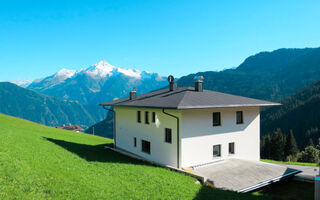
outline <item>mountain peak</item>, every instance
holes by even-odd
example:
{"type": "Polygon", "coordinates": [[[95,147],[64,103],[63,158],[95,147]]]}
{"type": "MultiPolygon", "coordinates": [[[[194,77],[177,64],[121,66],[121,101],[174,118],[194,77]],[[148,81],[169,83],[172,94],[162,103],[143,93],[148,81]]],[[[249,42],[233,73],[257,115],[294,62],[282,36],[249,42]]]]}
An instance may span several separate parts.
{"type": "Polygon", "coordinates": [[[138,79],[142,78],[141,77],[141,71],[134,69],[128,69],[114,66],[104,60],[102,60],[87,69],[84,72],[94,78],[105,78],[114,74],[114,73],[118,73],[122,74],[126,76],[132,77],[138,79]]]}
{"type": "Polygon", "coordinates": [[[112,65],[106,61],[102,59],[103,60],[101,60],[95,65],[104,65],[102,66],[107,65],[112,65]]]}
{"type": "Polygon", "coordinates": [[[85,68],[85,73],[91,76],[91,77],[95,77],[102,78],[107,76],[113,74],[111,73],[116,67],[110,64],[104,60],[102,60],[92,66],[86,69],[85,68]]]}

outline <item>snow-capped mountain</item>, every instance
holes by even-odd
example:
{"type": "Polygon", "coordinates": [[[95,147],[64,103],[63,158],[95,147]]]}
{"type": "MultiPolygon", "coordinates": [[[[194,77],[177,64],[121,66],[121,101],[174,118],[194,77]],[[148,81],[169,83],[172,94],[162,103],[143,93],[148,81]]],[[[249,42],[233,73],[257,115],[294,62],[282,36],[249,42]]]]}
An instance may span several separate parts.
{"type": "Polygon", "coordinates": [[[73,77],[76,73],[78,71],[74,70],[69,70],[64,68],[52,75],[47,77],[38,79],[34,81],[30,84],[28,88],[33,87],[32,89],[35,90],[41,90],[50,88],[54,87],[54,86],[64,82],[66,80],[73,77]],[[32,85],[34,86],[31,86],[32,85]]]}
{"type": "Polygon", "coordinates": [[[87,68],[79,70],[73,70],[63,69],[52,75],[32,82],[28,87],[28,88],[38,92],[61,98],[68,100],[75,100],[85,104],[97,104],[106,101],[112,100],[116,98],[121,98],[127,96],[129,92],[133,87],[137,87],[137,92],[141,94],[147,92],[167,86],[166,78],[156,73],[151,73],[147,71],[142,71],[134,69],[127,69],[114,66],[103,60],[87,68]]]}
{"type": "Polygon", "coordinates": [[[8,81],[15,84],[21,87],[25,88],[29,86],[32,82],[31,80],[27,80],[17,79],[18,80],[8,81]]]}
{"type": "Polygon", "coordinates": [[[94,65],[84,70],[84,74],[85,73],[93,78],[99,79],[109,77],[118,73],[120,73],[126,76],[139,79],[142,78],[141,75],[142,72],[138,70],[134,69],[126,69],[118,67],[116,67],[103,60],[101,60],[101,61],[94,65]]]}

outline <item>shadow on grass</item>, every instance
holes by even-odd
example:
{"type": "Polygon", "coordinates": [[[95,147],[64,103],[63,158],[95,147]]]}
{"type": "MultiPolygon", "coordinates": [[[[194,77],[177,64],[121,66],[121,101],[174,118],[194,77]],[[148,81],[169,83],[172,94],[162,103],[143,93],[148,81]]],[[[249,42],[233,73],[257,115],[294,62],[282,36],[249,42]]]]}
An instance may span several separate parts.
{"type": "Polygon", "coordinates": [[[291,178],[265,187],[257,190],[253,193],[259,193],[260,195],[277,196],[283,197],[284,199],[297,200],[313,200],[314,198],[314,183],[298,181],[294,180],[291,178]]]}
{"type": "Polygon", "coordinates": [[[144,165],[148,165],[147,163],[137,160],[113,151],[107,148],[106,147],[106,146],[111,147],[113,147],[113,144],[108,143],[110,144],[91,145],[76,143],[71,142],[62,140],[59,140],[51,138],[43,137],[44,139],[53,143],[73,153],[89,162],[105,162],[135,164],[144,165]]]}
{"type": "Polygon", "coordinates": [[[211,199],[216,200],[283,200],[281,199],[276,197],[272,197],[268,195],[259,195],[259,196],[251,194],[252,193],[239,193],[231,191],[216,189],[214,189],[208,186],[202,186],[200,190],[198,192],[196,196],[193,200],[207,200],[211,199]]]}

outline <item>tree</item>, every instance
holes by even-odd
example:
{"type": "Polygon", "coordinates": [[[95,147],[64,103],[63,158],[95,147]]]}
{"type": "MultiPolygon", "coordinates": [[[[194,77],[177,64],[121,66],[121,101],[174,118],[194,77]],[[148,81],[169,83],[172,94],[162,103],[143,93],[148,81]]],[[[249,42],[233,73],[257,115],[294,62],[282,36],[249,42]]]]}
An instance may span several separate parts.
{"type": "Polygon", "coordinates": [[[281,161],[283,161],[285,157],[284,156],[284,149],[286,141],[285,142],[285,137],[284,137],[280,128],[278,128],[273,134],[271,137],[271,159],[281,161]]]}
{"type": "Polygon", "coordinates": [[[293,156],[293,157],[298,153],[298,149],[296,141],[292,131],[291,129],[290,132],[287,136],[286,138],[286,142],[284,150],[285,158],[287,158],[289,156],[293,156]]]}
{"type": "Polygon", "coordinates": [[[271,153],[271,136],[268,134],[262,137],[261,148],[261,154],[262,158],[265,158],[270,159],[271,153]]]}
{"type": "Polygon", "coordinates": [[[313,138],[310,138],[307,146],[311,146],[315,147],[314,143],[312,139],[313,138]]]}
{"type": "Polygon", "coordinates": [[[309,147],[306,147],[304,151],[301,152],[301,155],[298,161],[301,162],[318,163],[319,163],[319,149],[318,151],[315,147],[311,146],[307,146],[309,147]]]}

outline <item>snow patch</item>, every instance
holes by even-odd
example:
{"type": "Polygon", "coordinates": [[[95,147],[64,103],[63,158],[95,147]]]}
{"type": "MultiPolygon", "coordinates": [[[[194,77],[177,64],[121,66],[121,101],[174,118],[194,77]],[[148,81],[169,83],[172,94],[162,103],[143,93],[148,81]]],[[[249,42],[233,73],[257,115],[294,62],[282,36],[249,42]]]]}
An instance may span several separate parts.
{"type": "Polygon", "coordinates": [[[137,70],[129,69],[117,68],[117,71],[125,75],[126,76],[134,77],[135,78],[140,79],[141,77],[141,71],[137,70]]]}
{"type": "Polygon", "coordinates": [[[55,74],[54,77],[58,79],[59,81],[63,81],[69,78],[70,78],[76,74],[76,70],[69,70],[64,68],[62,69],[55,74]]]}

